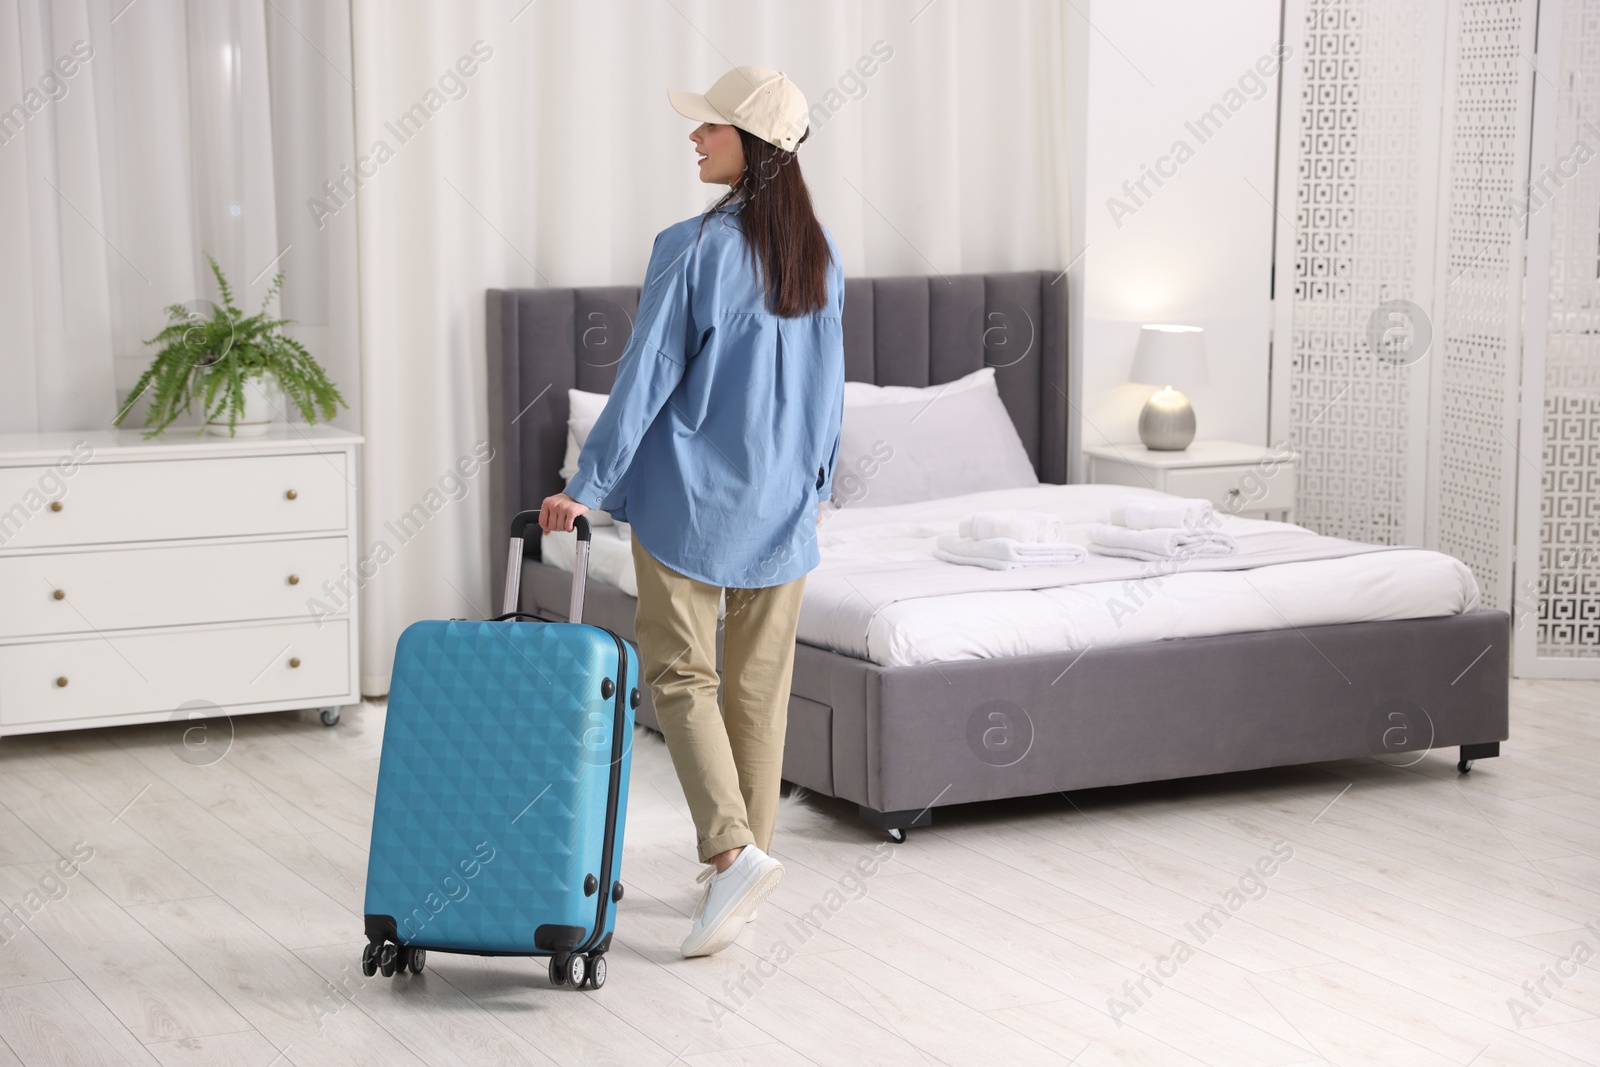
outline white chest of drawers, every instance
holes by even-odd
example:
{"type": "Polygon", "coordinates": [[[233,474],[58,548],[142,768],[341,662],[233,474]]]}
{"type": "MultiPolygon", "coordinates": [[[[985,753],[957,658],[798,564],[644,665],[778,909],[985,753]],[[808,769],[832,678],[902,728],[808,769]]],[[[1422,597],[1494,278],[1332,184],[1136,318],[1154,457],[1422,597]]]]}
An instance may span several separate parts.
{"type": "Polygon", "coordinates": [[[358,435],[332,428],[288,424],[255,439],[200,437],[181,429],[147,442],[135,430],[0,435],[0,735],[304,708],[325,708],[324,721],[336,720],[339,707],[359,702],[357,513],[358,435]]]}

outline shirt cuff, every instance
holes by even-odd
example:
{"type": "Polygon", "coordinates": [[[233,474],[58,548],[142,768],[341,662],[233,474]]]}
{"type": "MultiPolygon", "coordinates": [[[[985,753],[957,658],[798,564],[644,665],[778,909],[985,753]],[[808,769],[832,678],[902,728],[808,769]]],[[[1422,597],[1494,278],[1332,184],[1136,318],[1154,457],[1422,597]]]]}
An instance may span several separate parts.
{"type": "Polygon", "coordinates": [[[572,480],[568,482],[564,490],[566,495],[592,510],[598,510],[603,499],[603,494],[598,491],[592,480],[585,478],[582,474],[574,476],[572,480]]]}

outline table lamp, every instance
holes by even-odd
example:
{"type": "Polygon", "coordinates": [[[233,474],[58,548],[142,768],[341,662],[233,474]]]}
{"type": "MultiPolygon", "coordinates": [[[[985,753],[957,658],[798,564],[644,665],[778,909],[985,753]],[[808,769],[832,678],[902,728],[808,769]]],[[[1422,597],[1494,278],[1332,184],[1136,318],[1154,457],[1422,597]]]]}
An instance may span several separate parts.
{"type": "Polygon", "coordinates": [[[1132,382],[1163,386],[1148,399],[1141,411],[1138,424],[1140,440],[1147,449],[1169,451],[1186,449],[1195,437],[1196,427],[1195,415],[1187,397],[1174,386],[1191,387],[1208,383],[1202,327],[1178,325],[1142,325],[1130,374],[1132,382]]]}

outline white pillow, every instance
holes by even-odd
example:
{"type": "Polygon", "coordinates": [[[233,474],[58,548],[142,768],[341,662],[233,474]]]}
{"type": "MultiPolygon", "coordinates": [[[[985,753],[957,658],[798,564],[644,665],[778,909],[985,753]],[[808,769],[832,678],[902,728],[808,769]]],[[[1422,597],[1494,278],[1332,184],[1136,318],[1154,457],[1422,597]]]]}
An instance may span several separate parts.
{"type": "Polygon", "coordinates": [[[839,506],[874,507],[947,498],[988,490],[1037,486],[1039,479],[994,384],[992,367],[950,385],[908,390],[916,399],[871,400],[865,404],[845,405],[839,454],[832,483],[834,503],[839,506]]]}
{"type": "Polygon", "coordinates": [[[609,398],[609,394],[593,393],[570,388],[568,392],[569,404],[569,421],[586,421],[592,424],[604,408],[609,398]]]}
{"type": "MultiPolygon", "coordinates": [[[[592,393],[569,388],[569,414],[566,453],[559,475],[565,481],[570,480],[577,470],[580,452],[608,398],[607,394],[592,393]]],[[[595,509],[587,513],[592,526],[602,526],[614,523],[609,513],[595,509]]]]}
{"type": "Polygon", "coordinates": [[[570,480],[576,473],[581,450],[594,424],[593,420],[581,423],[569,420],[568,427],[566,452],[559,476],[564,480],[570,480]]]}
{"type": "Polygon", "coordinates": [[[995,368],[986,366],[952,382],[926,387],[894,386],[881,386],[863,382],[847,381],[844,386],[844,404],[845,408],[882,404],[905,403],[916,401],[924,402],[936,396],[948,397],[961,392],[985,389],[998,395],[995,383],[995,368]]]}

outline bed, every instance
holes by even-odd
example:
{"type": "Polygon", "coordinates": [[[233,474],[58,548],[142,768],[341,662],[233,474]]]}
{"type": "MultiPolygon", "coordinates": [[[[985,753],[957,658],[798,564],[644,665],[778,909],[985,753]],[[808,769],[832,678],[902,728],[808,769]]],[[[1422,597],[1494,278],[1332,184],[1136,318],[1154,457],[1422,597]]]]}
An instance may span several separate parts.
{"type": "MultiPolygon", "coordinates": [[[[884,385],[929,386],[995,365],[995,385],[1041,484],[963,498],[839,510],[822,528],[823,564],[807,578],[786,730],[785,779],[856,804],[863,821],[899,840],[946,805],[1373,755],[1405,762],[1432,748],[1459,747],[1460,770],[1494,754],[1508,735],[1509,616],[1480,608],[1471,572],[1450,557],[1409,548],[1337,548],[1301,527],[1228,517],[1224,527],[1254,549],[1251,570],[1234,563],[1146,580],[1091,556],[1101,571],[1053,580],[932,562],[926,545],[968,511],[1002,506],[1055,511],[1078,537],[1119,498],[1153,491],[1065,484],[1068,399],[1065,285],[1049,272],[847,280],[844,324],[847,379],[884,385]],[[981,323],[1003,324],[1005,350],[985,342],[981,323]]],[[[608,392],[637,305],[638,287],[490,290],[487,298],[490,416],[494,461],[489,467],[494,589],[503,583],[503,536],[512,515],[560,489],[567,430],[567,389],[608,392]]],[[[634,606],[626,541],[614,526],[597,528],[584,618],[631,638],[634,606]]],[[[521,610],[564,618],[571,563],[570,535],[528,541],[521,610]]],[[[657,726],[647,697],[638,721],[657,726]]]]}

